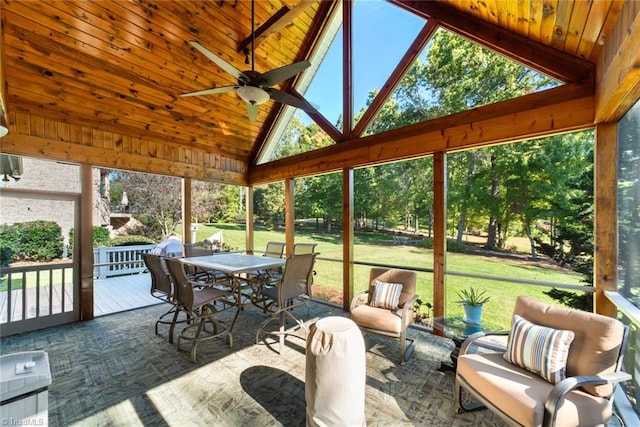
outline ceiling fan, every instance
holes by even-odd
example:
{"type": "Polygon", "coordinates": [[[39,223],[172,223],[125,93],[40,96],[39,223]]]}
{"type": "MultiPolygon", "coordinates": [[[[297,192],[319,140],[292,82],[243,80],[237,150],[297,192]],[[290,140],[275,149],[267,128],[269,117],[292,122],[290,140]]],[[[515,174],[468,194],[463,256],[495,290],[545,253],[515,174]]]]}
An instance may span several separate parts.
{"type": "Polygon", "coordinates": [[[219,57],[196,41],[190,41],[189,43],[213,62],[228,73],[237,79],[237,84],[233,85],[218,87],[182,94],[181,97],[215,94],[235,91],[240,98],[246,102],[249,119],[251,123],[256,120],[260,105],[271,99],[278,102],[296,107],[308,112],[317,111],[307,101],[275,88],[270,87],[300,73],[311,65],[309,61],[302,61],[274,69],[265,73],[255,71],[254,51],[255,47],[254,10],[254,0],[252,0],[252,19],[251,70],[241,71],[219,57]]]}

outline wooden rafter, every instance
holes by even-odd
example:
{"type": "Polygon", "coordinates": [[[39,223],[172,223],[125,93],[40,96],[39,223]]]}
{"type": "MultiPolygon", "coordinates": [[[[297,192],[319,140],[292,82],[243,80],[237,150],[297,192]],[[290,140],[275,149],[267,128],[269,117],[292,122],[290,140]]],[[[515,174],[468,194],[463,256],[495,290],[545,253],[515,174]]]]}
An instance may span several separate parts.
{"type": "Polygon", "coordinates": [[[425,18],[437,19],[443,27],[473,41],[489,48],[526,66],[564,82],[574,82],[592,80],[594,76],[594,64],[548,46],[534,41],[492,24],[475,18],[439,2],[426,1],[388,0],[391,2],[409,11],[425,18]]]}
{"type": "MultiPolygon", "coordinates": [[[[339,5],[338,1],[326,1],[321,3],[308,32],[304,44],[305,48],[301,50],[297,60],[303,60],[309,58],[317,48],[333,14],[335,13],[339,5]]],[[[266,144],[269,140],[269,136],[274,132],[277,125],[277,118],[285,107],[281,104],[276,104],[271,110],[265,122],[265,123],[258,136],[254,151],[251,154],[249,164],[256,164],[257,160],[266,148],[266,144]]],[[[334,127],[319,113],[311,116],[314,121],[333,138],[337,138],[334,132],[330,131],[328,127],[334,127]],[[329,126],[324,125],[329,123],[329,126]]],[[[292,89],[300,77],[298,74],[289,84],[284,90],[294,94],[296,96],[301,96],[292,89]]]]}
{"type": "MultiPolygon", "coordinates": [[[[291,24],[291,22],[301,14],[305,12],[307,8],[313,4],[315,0],[303,0],[293,7],[284,6],[280,9],[263,24],[255,30],[255,46],[257,47],[271,35],[281,30],[285,27],[291,24]]],[[[252,41],[252,33],[238,44],[237,52],[241,52],[250,46],[252,41]]]]}
{"type": "Polygon", "coordinates": [[[343,135],[350,135],[353,124],[353,35],[352,16],[353,18],[352,4],[351,0],[343,0],[343,90],[343,135]]]}
{"type": "Polygon", "coordinates": [[[376,96],[355,127],[349,138],[359,137],[377,114],[400,81],[419,55],[428,42],[431,37],[436,30],[438,25],[436,20],[429,20],[415,39],[401,60],[376,96]]]}
{"type": "Polygon", "coordinates": [[[593,91],[591,86],[575,83],[466,111],[449,116],[347,141],[298,155],[255,166],[249,172],[249,182],[253,185],[294,177],[308,176],[339,170],[344,167],[359,167],[428,155],[438,151],[452,151],[570,131],[587,128],[593,124],[593,91]]]}

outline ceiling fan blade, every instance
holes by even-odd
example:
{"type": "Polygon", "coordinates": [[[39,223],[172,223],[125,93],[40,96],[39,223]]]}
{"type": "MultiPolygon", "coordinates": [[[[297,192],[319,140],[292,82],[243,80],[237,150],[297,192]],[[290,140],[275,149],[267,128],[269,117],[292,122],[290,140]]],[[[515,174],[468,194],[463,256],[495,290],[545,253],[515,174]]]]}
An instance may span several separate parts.
{"type": "Polygon", "coordinates": [[[238,86],[222,86],[224,87],[219,87],[203,90],[181,94],[180,96],[182,97],[195,96],[215,94],[229,92],[234,90],[238,88],[238,86]]]}
{"type": "Polygon", "coordinates": [[[256,121],[259,110],[259,105],[257,104],[252,104],[247,102],[246,105],[247,105],[247,109],[249,120],[252,123],[256,121]]]}
{"type": "Polygon", "coordinates": [[[267,88],[265,89],[270,95],[271,99],[278,102],[296,107],[310,113],[317,113],[317,110],[309,103],[305,100],[292,95],[277,89],[273,88],[267,88]]]}
{"type": "Polygon", "coordinates": [[[310,62],[306,61],[301,61],[296,63],[284,66],[270,71],[265,73],[261,76],[263,81],[262,85],[270,86],[275,84],[286,80],[298,74],[310,66],[310,62]]]}
{"type": "Polygon", "coordinates": [[[190,41],[189,43],[213,62],[228,73],[237,79],[241,77],[241,76],[245,76],[244,73],[234,67],[204,47],[196,41],[190,41]]]}

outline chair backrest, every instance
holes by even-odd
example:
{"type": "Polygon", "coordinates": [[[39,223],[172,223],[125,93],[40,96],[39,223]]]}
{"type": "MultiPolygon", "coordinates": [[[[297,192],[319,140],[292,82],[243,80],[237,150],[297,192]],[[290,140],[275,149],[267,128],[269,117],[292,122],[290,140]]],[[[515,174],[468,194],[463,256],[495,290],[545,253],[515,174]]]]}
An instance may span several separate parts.
{"type": "MultiPolygon", "coordinates": [[[[556,329],[571,330],[576,334],[569,349],[566,372],[567,376],[592,375],[614,372],[618,369],[618,363],[623,347],[625,335],[625,326],[617,319],[593,313],[548,304],[529,297],[519,296],[516,302],[514,312],[532,323],[556,329]]],[[[596,396],[609,397],[613,391],[613,385],[606,384],[598,386],[584,386],[584,390],[596,396]]]]}
{"type": "Polygon", "coordinates": [[[186,257],[191,257],[211,255],[213,254],[213,249],[210,243],[204,242],[198,242],[196,243],[188,243],[184,244],[185,254],[186,257]]]}
{"type": "Polygon", "coordinates": [[[163,260],[160,256],[148,253],[144,253],[142,256],[144,262],[151,275],[151,294],[155,296],[159,294],[164,295],[169,301],[173,296],[173,288],[171,278],[167,269],[163,262],[163,260]]]}
{"type": "Polygon", "coordinates": [[[373,295],[374,285],[374,280],[391,283],[401,283],[403,286],[399,299],[399,307],[403,307],[405,302],[413,297],[416,291],[416,282],[417,276],[416,272],[400,269],[390,269],[375,267],[370,270],[369,295],[369,303],[373,295]]]}
{"type": "Polygon", "coordinates": [[[315,247],[318,245],[314,243],[296,243],[293,247],[293,256],[300,255],[314,253],[315,251],[315,247]]]}
{"type": "Polygon", "coordinates": [[[166,258],[165,261],[171,276],[175,285],[176,297],[177,303],[189,310],[193,308],[194,297],[193,292],[193,287],[186,276],[184,264],[179,260],[170,258],[166,258]]]}
{"type": "Polygon", "coordinates": [[[289,300],[304,295],[311,296],[310,289],[309,278],[313,271],[313,267],[315,263],[316,253],[293,256],[287,259],[284,270],[284,274],[281,281],[278,285],[278,304],[281,306],[289,300]]]}
{"type": "Polygon", "coordinates": [[[274,258],[282,258],[286,244],[281,242],[268,242],[265,249],[264,256],[274,258]]]}

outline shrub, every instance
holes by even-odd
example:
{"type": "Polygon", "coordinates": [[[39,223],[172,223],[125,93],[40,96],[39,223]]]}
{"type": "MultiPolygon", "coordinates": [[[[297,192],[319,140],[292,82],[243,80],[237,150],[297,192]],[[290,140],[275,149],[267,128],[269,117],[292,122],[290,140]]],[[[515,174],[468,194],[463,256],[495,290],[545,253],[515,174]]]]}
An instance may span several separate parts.
{"type": "MultiPolygon", "coordinates": [[[[92,234],[93,236],[93,247],[110,246],[110,238],[109,231],[107,228],[99,226],[93,226],[92,234]]],[[[73,254],[74,234],[74,229],[71,229],[69,233],[69,254],[73,254]]]]}
{"type": "Polygon", "coordinates": [[[10,225],[0,225],[0,266],[6,267],[14,261],[14,254],[17,252],[19,235],[17,232],[17,227],[10,225]]]}
{"type": "Polygon", "coordinates": [[[63,248],[63,240],[60,226],[56,223],[51,221],[30,221],[32,222],[17,223],[9,226],[12,230],[8,232],[8,238],[9,244],[0,246],[9,248],[13,254],[13,260],[22,260],[47,261],[61,257],[63,248]]]}
{"type": "Polygon", "coordinates": [[[110,246],[131,246],[138,245],[155,244],[155,241],[147,237],[138,235],[130,235],[128,236],[124,236],[118,237],[110,241],[110,246]]]}
{"type": "Polygon", "coordinates": [[[0,246],[0,267],[6,267],[10,265],[13,261],[13,252],[11,248],[3,246],[0,246]]]}

